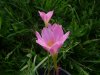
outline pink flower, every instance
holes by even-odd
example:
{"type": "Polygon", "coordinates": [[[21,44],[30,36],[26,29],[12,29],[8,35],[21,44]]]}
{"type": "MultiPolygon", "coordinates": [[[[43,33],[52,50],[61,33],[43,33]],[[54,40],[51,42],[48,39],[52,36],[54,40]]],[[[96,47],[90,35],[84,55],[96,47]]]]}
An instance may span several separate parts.
{"type": "Polygon", "coordinates": [[[45,24],[45,26],[48,26],[48,23],[51,18],[53,14],[53,11],[49,11],[47,14],[43,12],[38,11],[40,12],[39,13],[41,17],[45,24]]]}
{"type": "Polygon", "coordinates": [[[41,35],[37,32],[36,31],[36,36],[37,38],[36,43],[37,43],[43,47],[43,48],[49,52],[50,52],[51,55],[54,55],[58,53],[59,48],[63,45],[64,41],[68,38],[70,32],[68,31],[65,35],[64,33],[61,25],[56,24],[50,25],[49,23],[48,27],[44,27],[41,33],[41,35]]]}

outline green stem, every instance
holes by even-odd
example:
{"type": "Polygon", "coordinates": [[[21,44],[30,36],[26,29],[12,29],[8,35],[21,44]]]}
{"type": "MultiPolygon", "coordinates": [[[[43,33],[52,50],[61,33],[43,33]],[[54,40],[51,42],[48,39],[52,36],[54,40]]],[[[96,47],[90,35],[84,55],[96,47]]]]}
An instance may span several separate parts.
{"type": "Polygon", "coordinates": [[[57,62],[57,54],[56,54],[52,56],[54,64],[54,67],[56,71],[56,75],[58,75],[58,71],[57,62]]]}
{"type": "Polygon", "coordinates": [[[48,27],[48,22],[45,22],[45,27],[48,27]]]}

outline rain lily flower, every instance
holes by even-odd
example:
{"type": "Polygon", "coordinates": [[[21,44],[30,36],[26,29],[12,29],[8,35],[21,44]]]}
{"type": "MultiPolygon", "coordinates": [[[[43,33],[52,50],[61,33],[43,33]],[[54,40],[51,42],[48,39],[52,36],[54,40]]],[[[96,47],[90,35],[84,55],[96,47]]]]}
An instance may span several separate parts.
{"type": "Polygon", "coordinates": [[[68,37],[70,33],[70,31],[68,31],[68,32],[64,34],[63,30],[61,25],[57,24],[52,24],[54,25],[49,24],[49,22],[53,14],[53,11],[49,11],[47,14],[43,12],[38,11],[40,12],[39,13],[41,17],[45,24],[45,26],[42,30],[40,35],[36,30],[36,36],[37,38],[36,43],[37,43],[43,47],[44,49],[50,53],[53,59],[54,65],[54,67],[56,71],[56,75],[58,75],[57,58],[57,57],[59,50],[65,41],[68,37]]]}
{"type": "Polygon", "coordinates": [[[68,32],[64,34],[63,30],[61,25],[57,24],[52,24],[54,25],[49,24],[48,27],[44,27],[41,33],[41,35],[37,32],[36,31],[36,36],[37,38],[36,43],[38,43],[40,45],[46,50],[53,56],[58,54],[59,50],[59,48],[63,45],[64,41],[68,38],[70,32],[68,30],[68,32]]]}
{"type": "Polygon", "coordinates": [[[45,26],[48,26],[48,22],[49,22],[53,14],[53,11],[49,11],[47,14],[44,12],[39,11],[39,13],[41,17],[45,24],[45,26]]]}

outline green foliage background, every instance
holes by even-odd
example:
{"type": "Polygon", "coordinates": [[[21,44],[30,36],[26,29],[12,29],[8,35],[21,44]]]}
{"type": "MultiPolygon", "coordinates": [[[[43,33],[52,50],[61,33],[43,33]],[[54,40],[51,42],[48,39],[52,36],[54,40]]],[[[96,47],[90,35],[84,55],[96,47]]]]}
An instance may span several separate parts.
{"type": "MultiPolygon", "coordinates": [[[[100,1],[98,0],[0,0],[0,74],[3,75],[38,75],[38,69],[41,68],[47,69],[47,67],[46,67],[48,64],[46,60],[51,59],[49,60],[53,60],[49,57],[45,57],[48,55],[46,51],[44,51],[42,47],[41,47],[35,42],[36,40],[35,31],[39,31],[39,33],[44,26],[44,24],[39,15],[38,11],[43,11],[47,12],[51,10],[54,10],[54,14],[50,22],[53,23],[58,23],[62,25],[65,32],[70,31],[71,31],[71,33],[69,39],[68,39],[60,50],[59,54],[58,63],[62,68],[68,71],[73,75],[100,75],[100,5],[100,1]]],[[[51,64],[52,66],[52,61],[51,64]]]]}

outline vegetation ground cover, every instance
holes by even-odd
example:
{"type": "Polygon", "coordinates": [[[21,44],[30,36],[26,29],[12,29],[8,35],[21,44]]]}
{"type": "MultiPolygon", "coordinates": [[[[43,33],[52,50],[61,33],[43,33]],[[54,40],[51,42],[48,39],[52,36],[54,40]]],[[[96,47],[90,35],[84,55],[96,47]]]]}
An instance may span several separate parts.
{"type": "Polygon", "coordinates": [[[100,5],[100,1],[98,0],[49,0],[0,0],[0,74],[3,75],[34,75],[32,74],[38,75],[37,69],[43,68],[46,69],[48,64],[47,60],[49,59],[52,60],[50,56],[49,58],[48,55],[46,51],[40,46],[36,44],[36,40],[35,31],[41,31],[41,30],[44,26],[44,24],[39,15],[38,11],[40,10],[46,12],[51,11],[49,10],[54,10],[54,15],[51,20],[50,22],[53,23],[58,23],[62,25],[65,32],[70,31],[71,31],[71,34],[69,38],[64,44],[62,48],[60,50],[58,58],[59,66],[71,73],[73,75],[100,75],[100,5]]]}

